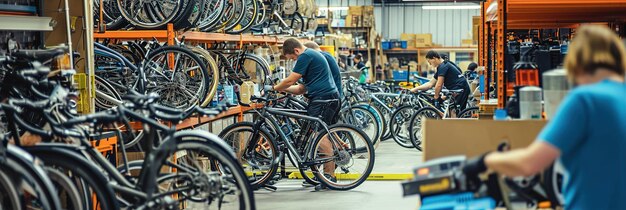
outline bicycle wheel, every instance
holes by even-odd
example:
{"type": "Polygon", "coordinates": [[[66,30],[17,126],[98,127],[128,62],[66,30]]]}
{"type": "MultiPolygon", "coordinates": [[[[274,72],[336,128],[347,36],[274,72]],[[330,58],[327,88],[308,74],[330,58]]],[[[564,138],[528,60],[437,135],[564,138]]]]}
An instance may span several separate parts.
{"type": "Polygon", "coordinates": [[[544,189],[546,189],[547,196],[553,208],[555,208],[558,206],[564,206],[565,203],[564,198],[563,191],[562,191],[565,178],[567,172],[560,160],[557,160],[548,168],[542,173],[544,189]]]}
{"type": "Polygon", "coordinates": [[[274,177],[278,168],[278,157],[279,151],[272,137],[267,130],[263,128],[259,130],[259,137],[255,140],[259,143],[252,154],[245,154],[246,148],[252,137],[254,124],[250,122],[240,122],[226,127],[219,135],[226,143],[232,147],[235,154],[243,168],[244,171],[248,177],[250,184],[254,190],[261,188],[274,177]]]}
{"type": "Polygon", "coordinates": [[[380,138],[376,140],[373,141],[375,141],[374,143],[375,147],[383,140],[383,136],[384,132],[388,129],[388,123],[385,121],[384,116],[380,110],[376,107],[369,104],[369,103],[364,102],[360,102],[355,104],[352,106],[357,106],[365,108],[374,113],[375,117],[379,124],[380,128],[380,138]]]}
{"type": "MultiPolygon", "coordinates": [[[[103,20],[107,30],[115,30],[120,29],[128,25],[128,21],[122,16],[117,5],[117,3],[113,0],[103,0],[103,20]]],[[[100,0],[93,0],[94,16],[94,22],[100,24],[100,0]]]]}
{"type": "Polygon", "coordinates": [[[239,25],[246,15],[246,11],[248,6],[248,2],[254,0],[232,0],[233,2],[233,8],[232,12],[233,14],[232,18],[227,21],[224,26],[224,31],[229,31],[236,27],[238,25],[239,25]]]}
{"type": "Polygon", "coordinates": [[[390,133],[389,124],[392,113],[393,115],[392,111],[388,110],[384,105],[378,103],[378,102],[373,101],[369,103],[370,105],[371,106],[378,110],[381,114],[382,119],[384,123],[383,130],[383,132],[381,140],[385,140],[389,138],[391,138],[390,133]]]}
{"type": "Polygon", "coordinates": [[[13,180],[4,172],[0,170],[0,209],[23,209],[22,205],[16,186],[14,186],[13,180]]]}
{"type": "Polygon", "coordinates": [[[411,119],[409,126],[409,134],[411,142],[418,151],[422,151],[421,143],[422,138],[422,134],[421,129],[423,120],[427,118],[430,119],[442,119],[442,117],[439,112],[439,111],[434,108],[430,107],[423,107],[415,112],[411,119]]]}
{"type": "Polygon", "coordinates": [[[371,172],[375,161],[375,155],[373,146],[366,134],[355,127],[347,124],[335,124],[329,128],[328,133],[324,130],[318,135],[317,140],[313,142],[313,154],[311,162],[322,164],[311,165],[311,169],[319,182],[330,189],[335,190],[349,190],[355,188],[365,181],[371,172]],[[328,140],[329,136],[334,136],[335,141],[328,140]]]}
{"type": "Polygon", "coordinates": [[[217,24],[224,13],[226,6],[227,1],[221,0],[205,0],[208,6],[205,12],[202,14],[200,22],[198,23],[198,27],[202,31],[206,31],[211,28],[215,27],[216,23],[217,24]]]}
{"type": "Polygon", "coordinates": [[[397,144],[405,148],[414,148],[413,144],[411,143],[409,130],[411,117],[418,109],[411,105],[406,105],[399,108],[392,114],[390,124],[390,128],[392,137],[397,144]]]}
{"type": "Polygon", "coordinates": [[[228,29],[228,26],[226,32],[226,33],[231,34],[239,34],[244,32],[254,25],[256,19],[258,15],[258,12],[259,6],[257,5],[258,1],[256,0],[246,0],[244,6],[245,10],[244,10],[242,18],[238,24],[237,24],[232,28],[228,29]]]}
{"type": "Polygon", "coordinates": [[[66,202],[62,202],[62,209],[87,209],[89,208],[85,202],[83,202],[83,198],[80,194],[73,181],[60,171],[54,168],[50,167],[44,167],[44,168],[54,185],[57,190],[57,194],[61,200],[66,202]]]}
{"type": "Polygon", "coordinates": [[[241,80],[248,80],[252,81],[256,84],[271,84],[271,81],[267,80],[267,76],[271,74],[269,72],[270,67],[266,60],[260,57],[253,54],[244,54],[243,56],[237,57],[234,56],[230,57],[230,60],[234,60],[233,62],[233,66],[236,76],[241,80]]]}
{"type": "Polygon", "coordinates": [[[379,141],[378,140],[381,134],[379,130],[379,125],[373,113],[369,110],[362,107],[351,107],[350,110],[345,110],[342,112],[343,114],[344,123],[353,125],[365,133],[366,133],[369,139],[373,141],[372,144],[379,141]]]}
{"type": "Polygon", "coordinates": [[[119,209],[119,205],[114,192],[109,184],[102,184],[105,183],[109,183],[100,170],[94,166],[94,163],[88,160],[81,154],[79,154],[77,149],[64,144],[62,145],[52,145],[25,147],[24,149],[30,153],[44,160],[44,165],[49,166],[64,171],[68,171],[71,176],[67,176],[72,180],[76,180],[84,185],[83,187],[79,188],[80,193],[89,195],[89,197],[83,199],[83,201],[88,201],[94,198],[97,200],[98,207],[103,210],[108,210],[119,209]]]}
{"type": "Polygon", "coordinates": [[[133,25],[136,27],[144,29],[154,29],[163,28],[175,18],[182,10],[184,6],[185,0],[154,0],[150,1],[132,0],[117,0],[118,8],[122,16],[133,25]]]}
{"type": "Polygon", "coordinates": [[[206,95],[209,79],[210,81],[206,66],[191,50],[182,47],[174,46],[166,46],[157,49],[148,55],[146,61],[143,66],[148,82],[146,88],[147,92],[154,92],[159,94],[160,98],[158,101],[161,105],[186,110],[199,103],[206,95]]]}
{"type": "Polygon", "coordinates": [[[209,209],[229,209],[246,210],[255,209],[254,197],[246,176],[239,163],[231,153],[219,147],[208,144],[206,140],[199,137],[191,136],[180,136],[176,147],[176,151],[169,156],[161,166],[158,181],[160,193],[177,192],[179,202],[185,201],[189,204],[195,203],[209,209]]]}
{"type": "Polygon", "coordinates": [[[100,91],[99,92],[96,96],[95,101],[95,105],[97,109],[102,110],[110,109],[116,106],[118,106],[113,102],[106,99],[109,98],[109,97],[116,100],[120,101],[122,100],[120,95],[115,88],[104,79],[96,75],[95,78],[95,84],[96,90],[100,91]],[[107,96],[99,95],[103,94],[107,96]]]}
{"type": "Polygon", "coordinates": [[[216,62],[211,54],[206,50],[200,47],[196,46],[191,48],[193,52],[197,54],[200,59],[205,63],[208,71],[207,72],[209,79],[207,82],[208,89],[205,97],[201,100],[200,107],[207,107],[213,99],[217,91],[219,80],[219,70],[216,62]]]}
{"type": "Polygon", "coordinates": [[[477,107],[471,107],[463,110],[456,116],[459,118],[473,118],[477,119],[478,117],[479,112],[479,108],[477,107]]]}

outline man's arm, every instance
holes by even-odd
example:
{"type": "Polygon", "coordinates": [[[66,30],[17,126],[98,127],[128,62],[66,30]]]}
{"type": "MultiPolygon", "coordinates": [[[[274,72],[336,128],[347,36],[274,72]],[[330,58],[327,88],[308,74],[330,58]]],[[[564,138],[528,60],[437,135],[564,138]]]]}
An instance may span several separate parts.
{"type": "Polygon", "coordinates": [[[412,89],[409,91],[413,92],[417,92],[418,90],[420,91],[427,90],[431,88],[435,85],[436,81],[436,79],[432,78],[434,79],[432,79],[428,82],[412,89]]]}
{"type": "Polygon", "coordinates": [[[509,152],[499,153],[491,153],[485,157],[485,163],[488,168],[498,172],[499,173],[508,176],[531,176],[540,172],[554,162],[560,155],[560,151],[555,147],[543,141],[537,141],[526,148],[513,150],[509,152]]]}
{"type": "Polygon", "coordinates": [[[292,72],[288,77],[283,80],[277,85],[276,85],[272,88],[277,91],[284,91],[288,88],[295,84],[302,76],[301,74],[294,72],[292,72]]]}
{"type": "Polygon", "coordinates": [[[445,77],[443,76],[438,76],[438,78],[435,85],[435,93],[434,98],[437,99],[440,97],[440,93],[443,87],[444,81],[445,81],[445,77]]]}
{"type": "Polygon", "coordinates": [[[303,84],[299,84],[297,85],[293,85],[285,89],[285,92],[291,93],[297,95],[301,95],[306,93],[306,88],[303,84]]]}

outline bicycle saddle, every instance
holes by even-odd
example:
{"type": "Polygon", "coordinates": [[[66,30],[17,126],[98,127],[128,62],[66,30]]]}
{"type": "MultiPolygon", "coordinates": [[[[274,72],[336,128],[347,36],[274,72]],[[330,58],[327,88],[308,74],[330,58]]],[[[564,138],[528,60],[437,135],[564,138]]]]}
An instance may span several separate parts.
{"type": "Polygon", "coordinates": [[[443,89],[445,90],[440,91],[445,94],[452,93],[461,93],[465,90],[461,89],[457,89],[451,90],[443,89]]]}
{"type": "Polygon", "coordinates": [[[21,50],[12,54],[14,56],[21,59],[32,60],[38,61],[43,63],[63,54],[66,50],[62,48],[52,48],[54,49],[36,50],[21,50]]]}
{"type": "Polygon", "coordinates": [[[337,99],[328,99],[326,100],[314,100],[310,103],[316,102],[314,103],[325,103],[336,102],[339,100],[337,99]]]}

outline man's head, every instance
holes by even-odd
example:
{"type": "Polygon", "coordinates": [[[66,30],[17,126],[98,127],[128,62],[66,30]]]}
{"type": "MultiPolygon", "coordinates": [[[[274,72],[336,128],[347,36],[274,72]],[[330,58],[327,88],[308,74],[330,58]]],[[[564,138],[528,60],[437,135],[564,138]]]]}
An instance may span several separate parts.
{"type": "Polygon", "coordinates": [[[360,53],[359,53],[355,55],[353,59],[354,62],[357,63],[361,62],[362,60],[362,56],[364,56],[360,53]]]}
{"type": "Polygon", "coordinates": [[[304,46],[307,48],[313,49],[319,51],[321,50],[319,45],[315,42],[313,41],[309,41],[305,43],[304,42],[304,46]]]}
{"type": "Polygon", "coordinates": [[[438,67],[442,62],[442,58],[440,54],[433,50],[431,50],[427,52],[426,57],[427,61],[430,65],[434,67],[438,67]]]}
{"type": "Polygon", "coordinates": [[[468,71],[475,71],[478,66],[476,63],[473,62],[469,64],[467,68],[468,71]]]}
{"type": "Polygon", "coordinates": [[[288,39],[284,41],[282,49],[283,53],[283,54],[287,59],[291,59],[296,60],[300,54],[301,54],[305,51],[306,47],[297,39],[293,38],[288,38],[288,39]]]}

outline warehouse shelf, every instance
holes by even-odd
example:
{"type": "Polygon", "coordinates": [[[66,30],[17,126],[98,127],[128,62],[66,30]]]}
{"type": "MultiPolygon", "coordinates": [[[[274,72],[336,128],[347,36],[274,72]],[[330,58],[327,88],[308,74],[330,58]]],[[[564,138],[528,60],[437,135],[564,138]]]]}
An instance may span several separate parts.
{"type": "Polygon", "coordinates": [[[278,43],[280,38],[269,36],[260,36],[248,34],[236,35],[218,33],[196,32],[178,32],[171,30],[135,30],[133,31],[107,31],[103,33],[94,33],[94,38],[99,39],[105,38],[126,40],[141,39],[150,39],[155,38],[160,40],[164,40],[168,39],[168,35],[172,35],[180,39],[184,37],[185,41],[198,42],[231,42],[254,43],[278,43]]]}
{"type": "Polygon", "coordinates": [[[262,107],[262,104],[253,104],[249,106],[243,106],[239,105],[234,107],[229,108],[228,110],[216,116],[212,117],[195,117],[189,118],[179,123],[175,126],[177,130],[192,129],[196,127],[210,122],[228,117],[234,116],[238,117],[238,121],[243,121],[243,114],[248,111],[262,107]]]}

